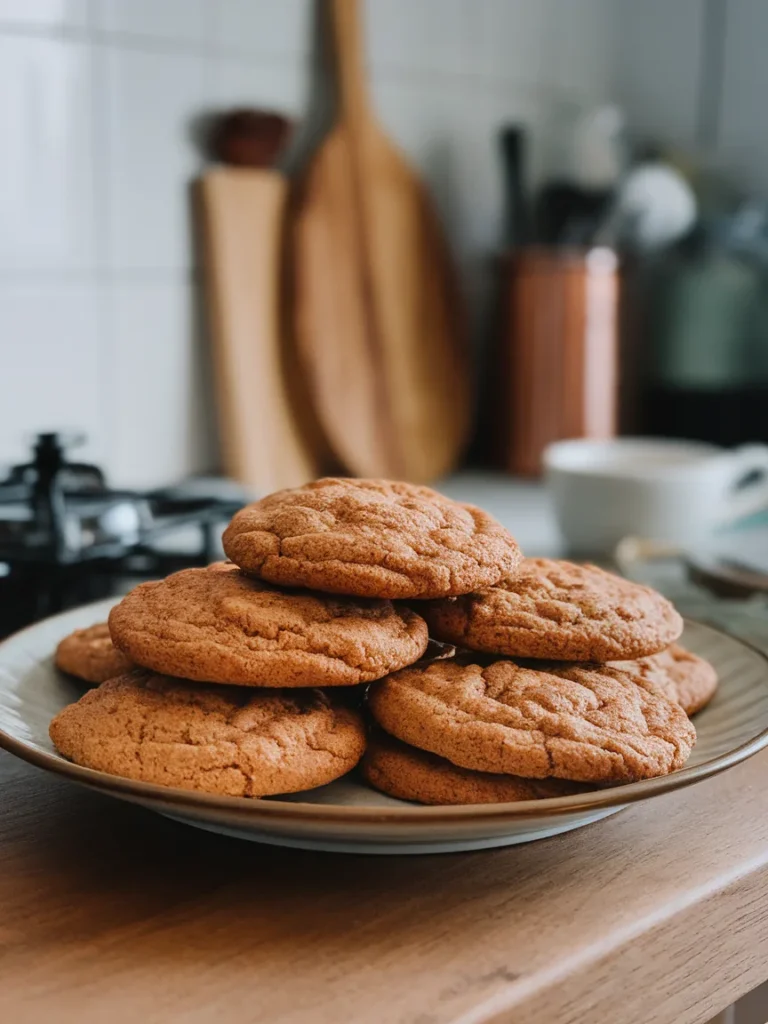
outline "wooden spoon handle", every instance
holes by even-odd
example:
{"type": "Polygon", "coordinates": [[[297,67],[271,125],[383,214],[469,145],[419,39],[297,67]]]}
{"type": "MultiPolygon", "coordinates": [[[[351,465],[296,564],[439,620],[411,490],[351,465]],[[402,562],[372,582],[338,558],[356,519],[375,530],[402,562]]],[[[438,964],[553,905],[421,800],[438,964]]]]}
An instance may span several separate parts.
{"type": "Polygon", "coordinates": [[[339,116],[341,120],[355,121],[368,117],[369,102],[362,42],[362,22],[358,0],[326,0],[330,18],[332,50],[332,66],[335,77],[339,116]]]}

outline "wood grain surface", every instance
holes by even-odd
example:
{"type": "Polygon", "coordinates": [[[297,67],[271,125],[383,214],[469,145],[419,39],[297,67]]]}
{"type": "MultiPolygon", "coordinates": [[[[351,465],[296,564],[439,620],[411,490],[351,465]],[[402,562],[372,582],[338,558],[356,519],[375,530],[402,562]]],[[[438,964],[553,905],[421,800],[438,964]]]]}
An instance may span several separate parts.
{"type": "Polygon", "coordinates": [[[200,832],[65,783],[0,753],[0,1020],[23,1024],[52,1020],[82,1024],[261,1022],[281,1024],[535,1024],[701,1024],[768,976],[768,755],[762,755],[706,783],[649,802],[577,832],[524,846],[471,854],[397,858],[315,854],[256,845],[200,832]]]}
{"type": "Polygon", "coordinates": [[[281,277],[287,191],[286,177],[274,170],[224,167],[208,172],[199,183],[207,296],[217,390],[217,404],[225,472],[261,495],[283,487],[297,486],[318,475],[321,448],[300,389],[298,375],[290,365],[291,354],[283,328],[281,277]]]}
{"type": "Polygon", "coordinates": [[[298,188],[292,219],[293,309],[298,350],[311,386],[316,410],[334,453],[352,474],[426,481],[440,477],[457,463],[468,432],[470,386],[464,320],[454,268],[427,190],[380,128],[371,110],[364,73],[357,0],[328,0],[338,104],[335,126],[313,155],[298,188]]]}

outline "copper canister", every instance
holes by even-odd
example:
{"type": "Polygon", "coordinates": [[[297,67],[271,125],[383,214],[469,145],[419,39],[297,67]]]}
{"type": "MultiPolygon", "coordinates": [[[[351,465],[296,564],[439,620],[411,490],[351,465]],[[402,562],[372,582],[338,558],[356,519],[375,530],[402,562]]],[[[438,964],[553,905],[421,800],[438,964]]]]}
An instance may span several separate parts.
{"type": "Polygon", "coordinates": [[[498,370],[495,376],[496,410],[493,420],[498,464],[511,473],[532,476],[540,474],[542,454],[547,445],[557,440],[580,437],[602,439],[614,436],[617,430],[619,265],[616,254],[610,249],[598,248],[583,251],[531,248],[512,253],[503,261],[503,321],[498,370]]]}

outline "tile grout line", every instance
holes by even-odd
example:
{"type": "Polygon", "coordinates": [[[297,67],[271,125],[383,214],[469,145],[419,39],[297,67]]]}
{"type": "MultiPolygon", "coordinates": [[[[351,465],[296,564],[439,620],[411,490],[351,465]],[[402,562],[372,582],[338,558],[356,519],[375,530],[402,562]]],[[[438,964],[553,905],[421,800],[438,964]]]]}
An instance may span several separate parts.
{"type": "Polygon", "coordinates": [[[114,284],[134,284],[166,286],[170,284],[192,284],[197,280],[196,267],[129,267],[114,269],[107,267],[90,267],[79,269],[62,269],[46,267],[37,269],[18,269],[0,268],[0,289],[45,286],[78,287],[88,283],[95,285],[114,284]]]}
{"type": "MultiPolygon", "coordinates": [[[[0,20],[0,37],[16,38],[47,39],[65,42],[87,42],[97,47],[110,47],[141,52],[206,57],[218,61],[245,64],[257,61],[262,65],[277,67],[300,65],[308,59],[309,53],[303,49],[280,51],[248,51],[218,45],[214,38],[198,43],[191,40],[176,40],[137,33],[111,31],[73,26],[42,26],[0,20]]],[[[554,90],[536,78],[529,79],[490,73],[482,69],[463,67],[457,70],[434,68],[425,70],[395,61],[388,60],[370,62],[371,78],[399,84],[444,87],[449,80],[466,85],[468,80],[481,88],[513,88],[535,93],[554,90]]]]}

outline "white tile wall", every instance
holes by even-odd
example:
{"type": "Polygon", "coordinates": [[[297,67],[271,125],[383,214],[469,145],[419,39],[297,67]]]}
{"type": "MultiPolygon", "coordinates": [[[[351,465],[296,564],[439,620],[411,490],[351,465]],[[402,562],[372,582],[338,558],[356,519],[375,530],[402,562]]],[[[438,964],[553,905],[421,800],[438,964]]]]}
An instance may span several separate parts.
{"type": "MultiPolygon", "coordinates": [[[[615,29],[616,0],[539,0],[545,12],[542,53],[542,86],[552,88],[559,95],[577,103],[591,102],[610,93],[613,82],[616,40],[615,29]]],[[[672,7],[679,0],[672,0],[672,7]]]]}
{"type": "Polygon", "coordinates": [[[107,264],[111,270],[177,270],[189,267],[192,261],[188,186],[202,164],[191,133],[192,119],[208,105],[207,60],[201,53],[160,52],[126,49],[112,43],[97,48],[96,59],[98,85],[101,89],[104,139],[105,207],[99,211],[100,222],[107,227],[107,264]]]}
{"type": "MultiPolygon", "coordinates": [[[[0,0],[0,269],[0,459],[20,454],[23,437],[37,429],[59,424],[86,430],[117,483],[149,485],[215,467],[210,384],[204,368],[204,334],[194,311],[196,295],[187,190],[201,163],[190,133],[190,121],[206,109],[242,103],[277,107],[301,119],[311,97],[307,63],[314,21],[312,0],[0,0]]],[[[607,98],[612,0],[365,0],[365,39],[374,97],[383,122],[431,185],[478,308],[488,300],[483,278],[497,240],[502,197],[495,137],[502,122],[521,119],[531,130],[531,176],[541,177],[555,110],[607,98]]]]}
{"type": "Polygon", "coordinates": [[[93,150],[91,49],[83,43],[52,38],[0,35],[0,137],[3,141],[0,163],[0,270],[51,271],[85,270],[94,266],[92,201],[94,158],[93,150]]]}
{"type": "Polygon", "coordinates": [[[0,432],[0,464],[18,460],[25,455],[30,432],[58,429],[87,435],[88,445],[80,454],[101,459],[107,456],[103,427],[104,393],[102,386],[104,354],[99,337],[95,289],[88,281],[60,283],[41,280],[26,282],[0,281],[0,357],[3,398],[0,416],[3,428],[0,432]]]}
{"type": "Polygon", "coordinates": [[[728,29],[725,40],[725,69],[720,117],[720,158],[723,165],[735,172],[741,185],[753,190],[764,199],[768,196],[768,141],[765,130],[765,104],[768,86],[768,66],[765,59],[766,34],[768,30],[768,5],[760,0],[731,0],[728,9],[728,29]]]}
{"type": "Polygon", "coordinates": [[[470,7],[461,0],[370,0],[366,9],[365,28],[366,47],[372,69],[404,72],[419,76],[437,72],[458,78],[468,70],[468,35],[472,22],[470,7]]]}
{"type": "Polygon", "coordinates": [[[202,44],[207,37],[209,25],[209,0],[95,0],[93,7],[93,21],[95,27],[109,33],[128,33],[154,39],[183,43],[188,42],[202,44]]]}
{"type": "Polygon", "coordinates": [[[211,446],[210,372],[196,308],[196,293],[188,281],[180,280],[114,283],[107,288],[105,318],[110,338],[111,356],[106,376],[106,390],[111,395],[107,413],[109,421],[108,435],[111,451],[110,478],[120,486],[153,486],[175,481],[187,475],[209,469],[215,457],[211,446]]]}
{"type": "Polygon", "coordinates": [[[217,109],[246,105],[277,109],[298,121],[302,116],[307,96],[307,71],[305,62],[298,58],[287,58],[278,62],[261,63],[250,58],[240,56],[228,59],[211,58],[208,71],[207,104],[217,109]]]}
{"type": "Polygon", "coordinates": [[[40,28],[56,28],[69,27],[84,28],[88,22],[88,0],[0,0],[0,26],[4,23],[32,26],[40,28]]]}
{"type": "Polygon", "coordinates": [[[309,50],[312,15],[312,5],[306,0],[209,0],[213,7],[213,40],[218,49],[224,53],[246,53],[268,55],[275,57],[295,57],[309,50]]]}
{"type": "Polygon", "coordinates": [[[765,42],[768,31],[768,3],[762,0],[644,0],[616,0],[614,61],[616,92],[637,135],[685,150],[708,168],[715,168],[732,182],[764,200],[768,197],[768,143],[765,128],[765,98],[768,87],[768,65],[765,59],[765,42]]]}
{"type": "Polygon", "coordinates": [[[703,23],[706,0],[617,0],[617,18],[616,77],[618,97],[626,109],[634,130],[641,136],[649,136],[670,145],[694,146],[696,141],[702,55],[703,23]]]}
{"type": "Polygon", "coordinates": [[[491,79],[504,79],[530,86],[546,82],[546,76],[543,64],[547,8],[545,0],[487,0],[483,3],[476,4],[471,13],[469,31],[473,44],[470,50],[473,71],[491,79]]]}

